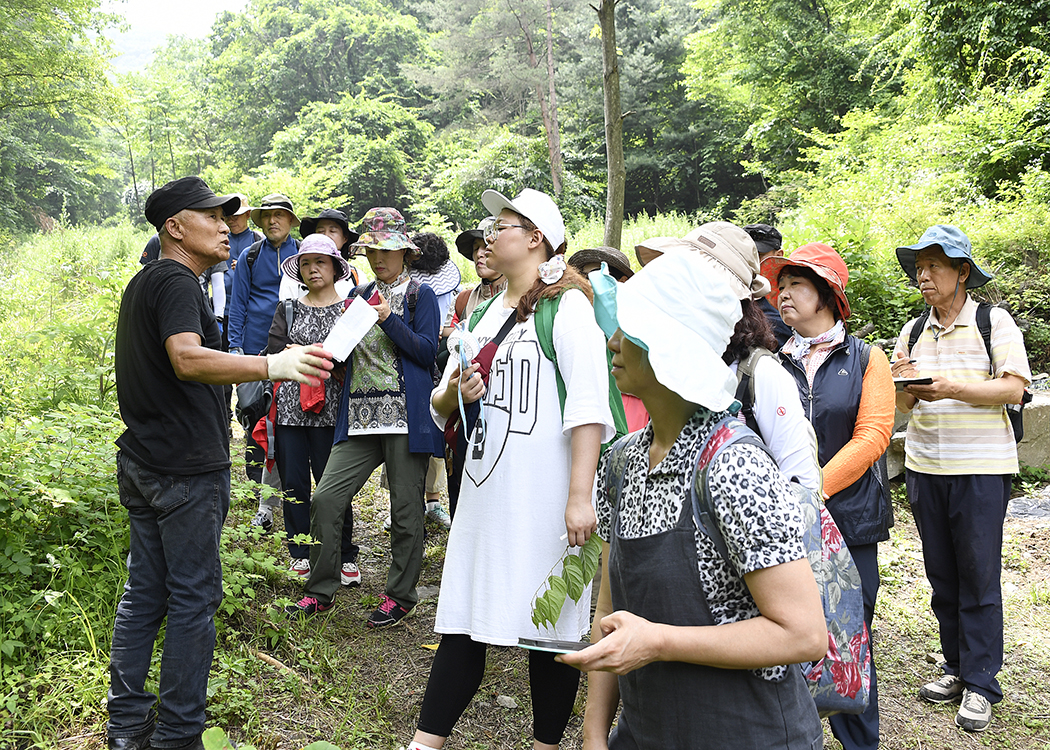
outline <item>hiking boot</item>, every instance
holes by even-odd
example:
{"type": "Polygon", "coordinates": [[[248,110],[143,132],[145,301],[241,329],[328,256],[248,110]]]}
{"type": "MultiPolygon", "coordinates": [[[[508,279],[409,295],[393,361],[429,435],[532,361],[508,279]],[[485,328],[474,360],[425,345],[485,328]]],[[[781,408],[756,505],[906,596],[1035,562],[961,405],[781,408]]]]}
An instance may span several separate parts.
{"type": "Polygon", "coordinates": [[[983,696],[969,689],[963,689],[962,703],[955,719],[956,725],[969,732],[982,732],[989,726],[992,716],[992,710],[990,702],[983,696]]]}
{"type": "Polygon", "coordinates": [[[152,746],[150,741],[155,729],[155,725],[151,724],[145,731],[138,735],[130,737],[107,737],[107,746],[108,750],[147,750],[152,746]]]}
{"type": "Polygon", "coordinates": [[[311,568],[309,559],[293,559],[289,568],[289,571],[301,578],[305,578],[309,577],[311,568]]]}
{"type": "Polygon", "coordinates": [[[356,563],[350,562],[341,564],[340,581],[343,586],[353,587],[357,587],[361,585],[361,575],[356,563]]]}
{"type": "Polygon", "coordinates": [[[322,604],[319,600],[314,597],[306,596],[294,604],[287,606],[285,610],[287,614],[295,616],[307,616],[328,611],[334,607],[334,602],[327,604],[322,604]]]}
{"type": "Polygon", "coordinates": [[[447,511],[438,503],[430,507],[426,510],[425,518],[447,530],[451,527],[452,520],[447,511]]]}
{"type": "Polygon", "coordinates": [[[379,606],[370,616],[366,623],[367,627],[374,629],[388,627],[396,624],[406,617],[414,613],[415,608],[410,609],[406,609],[385,594],[379,606]]]}
{"type": "Polygon", "coordinates": [[[253,526],[262,528],[264,533],[271,533],[273,526],[273,518],[272,511],[268,510],[259,509],[253,518],[251,519],[250,524],[253,526]]]}
{"type": "Polygon", "coordinates": [[[938,704],[956,701],[960,698],[964,690],[964,683],[958,675],[945,675],[939,679],[926,684],[919,691],[920,698],[929,702],[938,704]]]}

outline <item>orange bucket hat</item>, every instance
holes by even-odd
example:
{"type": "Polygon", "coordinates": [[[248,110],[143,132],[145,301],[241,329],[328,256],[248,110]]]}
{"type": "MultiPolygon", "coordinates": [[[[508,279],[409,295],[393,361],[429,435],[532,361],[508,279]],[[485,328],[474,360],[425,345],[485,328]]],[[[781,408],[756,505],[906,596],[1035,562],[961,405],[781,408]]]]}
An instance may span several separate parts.
{"type": "Polygon", "coordinates": [[[841,318],[846,321],[851,315],[851,308],[844,292],[850,275],[842,257],[831,247],[823,243],[815,242],[806,244],[798,248],[788,257],[769,256],[761,263],[761,273],[770,283],[773,290],[767,297],[770,303],[778,309],[779,284],[778,278],[783,268],[793,266],[809,268],[829,284],[836,297],[841,318]]]}

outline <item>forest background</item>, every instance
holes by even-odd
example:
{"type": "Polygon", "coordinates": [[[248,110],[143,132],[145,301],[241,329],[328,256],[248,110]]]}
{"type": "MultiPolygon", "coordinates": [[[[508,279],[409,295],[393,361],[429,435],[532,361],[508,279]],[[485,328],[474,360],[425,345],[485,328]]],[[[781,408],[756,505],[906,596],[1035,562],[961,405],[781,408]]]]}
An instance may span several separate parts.
{"type": "MultiPolygon", "coordinates": [[[[287,193],[303,216],[323,206],[343,206],[355,222],[371,205],[399,206],[414,229],[437,231],[449,239],[481,218],[480,193],[490,187],[511,194],[526,186],[556,193],[569,228],[570,251],[600,243],[606,218],[606,135],[600,20],[591,3],[554,0],[252,0],[239,12],[221,12],[206,39],[160,38],[154,59],[143,71],[116,74],[104,32],[119,21],[93,0],[8,0],[0,17],[0,573],[0,747],[46,746],[53,732],[99,719],[98,695],[75,684],[104,685],[104,656],[127,536],[112,480],[112,440],[121,429],[113,392],[112,337],[119,296],[149,235],[141,209],[148,192],[174,177],[200,173],[218,192],[287,193]]],[[[833,245],[849,263],[853,326],[872,339],[893,337],[922,302],[896,265],[893,247],[912,242],[933,222],[955,223],[972,238],[979,261],[998,276],[980,295],[1010,308],[1024,331],[1034,372],[1050,364],[1050,128],[1050,0],[618,0],[614,5],[625,166],[624,251],[645,235],[681,234],[702,221],[768,222],[782,229],[787,250],[815,239],[833,245]]],[[[271,556],[232,531],[227,541],[227,595],[219,623],[226,639],[238,640],[258,587],[282,576],[271,556]]],[[[287,631],[264,618],[252,621],[254,637],[282,640],[287,631]]],[[[246,503],[252,488],[238,483],[234,494],[246,503]]]]}

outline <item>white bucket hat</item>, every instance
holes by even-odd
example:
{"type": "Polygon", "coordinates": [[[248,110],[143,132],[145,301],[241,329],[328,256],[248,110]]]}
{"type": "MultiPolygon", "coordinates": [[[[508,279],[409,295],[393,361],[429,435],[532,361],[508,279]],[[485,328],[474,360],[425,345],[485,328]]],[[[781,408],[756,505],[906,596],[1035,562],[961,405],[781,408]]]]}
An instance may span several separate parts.
{"type": "Polygon", "coordinates": [[[691,231],[682,238],[659,237],[645,240],[636,246],[636,256],[643,265],[664,253],[689,251],[698,252],[711,267],[713,271],[723,277],[735,291],[738,299],[759,299],[769,294],[771,290],[769,282],[761,275],[759,256],[755,242],[744,230],[729,222],[720,221],[707,223],[691,231]]]}
{"type": "Polygon", "coordinates": [[[711,265],[694,252],[670,252],[655,258],[630,279],[619,285],[616,296],[617,322],[625,334],[647,346],[649,362],[659,382],[685,399],[714,411],[726,410],[733,402],[737,384],[736,377],[722,359],[737,322],[743,317],[739,298],[725,276],[711,273],[711,265]]]}
{"type": "Polygon", "coordinates": [[[561,213],[552,199],[544,193],[530,188],[526,188],[512,201],[496,190],[486,190],[482,195],[482,203],[490,214],[497,217],[503,209],[508,209],[530,220],[540,230],[556,253],[565,240],[565,226],[561,213]]]}

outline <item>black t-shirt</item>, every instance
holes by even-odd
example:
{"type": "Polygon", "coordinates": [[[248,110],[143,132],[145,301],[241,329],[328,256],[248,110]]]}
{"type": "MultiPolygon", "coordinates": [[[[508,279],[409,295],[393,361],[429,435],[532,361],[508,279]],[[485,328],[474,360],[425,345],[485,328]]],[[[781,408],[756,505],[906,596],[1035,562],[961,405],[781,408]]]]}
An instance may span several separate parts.
{"type": "Polygon", "coordinates": [[[172,335],[188,332],[197,334],[208,348],[220,350],[220,332],[213,314],[204,301],[195,275],[185,266],[173,260],[161,259],[146,266],[130,280],[122,298],[116,332],[115,364],[118,401],[126,429],[116,442],[119,448],[144,467],[159,473],[188,476],[230,467],[228,428],[222,386],[178,380],[165,347],[165,340],[172,335]]]}

